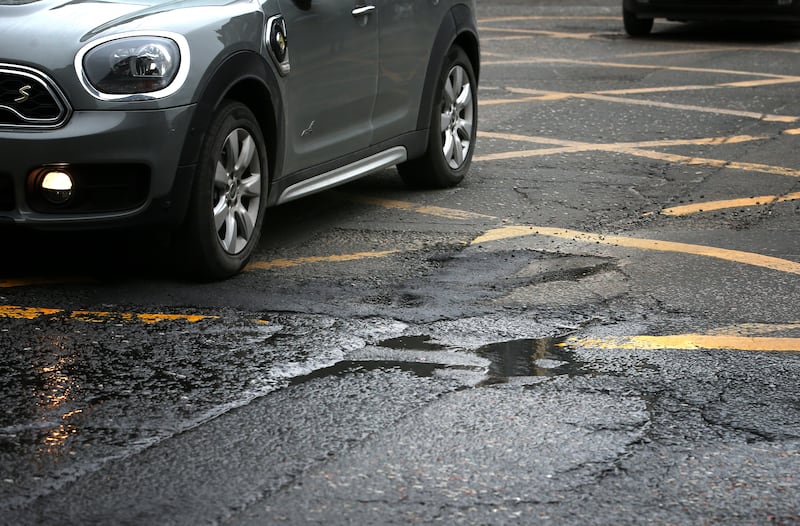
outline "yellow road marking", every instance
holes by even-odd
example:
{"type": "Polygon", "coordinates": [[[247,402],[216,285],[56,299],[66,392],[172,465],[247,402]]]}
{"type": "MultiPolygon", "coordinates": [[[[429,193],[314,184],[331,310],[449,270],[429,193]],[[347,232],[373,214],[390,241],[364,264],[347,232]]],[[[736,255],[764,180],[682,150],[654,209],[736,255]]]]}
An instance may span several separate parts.
{"type": "Polygon", "coordinates": [[[570,346],[594,348],[599,349],[645,350],[726,350],[780,352],[800,352],[800,338],[758,337],[729,336],[694,334],[682,334],[680,335],[650,336],[628,336],[597,338],[570,338],[565,343],[570,346]]]}
{"type": "Polygon", "coordinates": [[[27,319],[31,320],[43,316],[47,316],[63,312],[59,309],[33,308],[29,308],[17,306],[0,306],[0,318],[27,319]]]}
{"type": "Polygon", "coordinates": [[[780,324],[748,323],[728,326],[715,329],[709,332],[710,335],[726,336],[749,336],[767,334],[784,331],[795,331],[800,330],[800,321],[794,322],[780,324]]]}
{"type": "Polygon", "coordinates": [[[491,132],[478,132],[479,137],[495,138],[513,141],[555,145],[559,148],[514,151],[504,152],[473,157],[473,160],[477,162],[506,159],[589,151],[601,151],[624,154],[691,166],[702,166],[750,171],[790,177],[800,177],[800,170],[785,167],[678,155],[642,149],[642,147],[652,147],[697,144],[727,144],[764,139],[764,137],[738,136],[729,138],[714,138],[710,143],[708,139],[687,140],[687,142],[650,141],[637,143],[623,143],[597,144],[574,141],[491,132]]]}
{"type": "Polygon", "coordinates": [[[800,128],[796,129],[792,129],[784,130],[784,132],[782,133],[789,135],[800,135],[800,128]]]}
{"type": "MultiPolygon", "coordinates": [[[[684,111],[692,111],[736,116],[750,118],[772,122],[780,122],[789,123],[799,121],[800,117],[795,116],[775,115],[756,112],[680,104],[631,98],[616,97],[605,94],[558,92],[511,87],[506,89],[512,93],[545,97],[552,97],[557,100],[571,98],[628,104],[679,110],[684,111]]],[[[483,104],[490,104],[494,101],[488,101],[483,104]]]]}
{"type": "Polygon", "coordinates": [[[348,196],[351,201],[370,205],[378,206],[389,209],[398,209],[412,211],[422,214],[436,216],[449,219],[465,220],[470,219],[497,219],[494,216],[461,210],[427,205],[421,205],[405,201],[393,200],[361,195],[352,195],[348,196]]]}
{"type": "Polygon", "coordinates": [[[713,145],[734,144],[769,139],[770,137],[765,135],[761,136],[743,135],[689,139],[667,139],[644,141],[613,143],[591,143],[540,136],[532,136],[495,132],[482,131],[477,134],[482,137],[500,139],[517,142],[525,142],[569,147],[593,149],[610,149],[614,150],[621,149],[677,146],[694,145],[713,145]]]}
{"type": "Polygon", "coordinates": [[[606,20],[619,21],[621,17],[617,16],[602,15],[582,16],[569,16],[547,15],[532,15],[528,16],[512,16],[485,18],[478,19],[479,24],[500,22],[517,21],[546,20],[606,20]]]}
{"type": "Polygon", "coordinates": [[[685,216],[701,212],[707,212],[726,209],[735,208],[758,206],[774,203],[786,202],[796,200],[800,200],[800,192],[796,192],[785,195],[771,195],[727,200],[711,201],[673,207],[663,209],[660,214],[671,216],[685,216]]]}
{"type": "Polygon", "coordinates": [[[43,285],[62,284],[76,282],[85,282],[90,280],[72,277],[66,278],[43,278],[37,277],[35,278],[13,279],[0,279],[0,288],[10,288],[30,286],[43,285]]]}
{"type": "Polygon", "coordinates": [[[703,166],[764,173],[790,177],[800,177],[800,170],[790,168],[754,163],[739,162],[704,158],[700,158],[643,150],[632,148],[623,148],[618,150],[631,155],[663,161],[691,166],[703,166]]]}
{"type": "MultiPolygon", "coordinates": [[[[590,39],[596,38],[597,33],[588,33],[566,32],[542,30],[520,29],[485,27],[479,27],[479,32],[488,32],[511,33],[523,35],[540,36],[545,36],[553,38],[589,40],[590,39]]],[[[481,39],[484,40],[483,36],[481,39]]]]}
{"type": "Polygon", "coordinates": [[[329,262],[344,262],[353,261],[370,258],[378,258],[401,252],[401,250],[388,250],[386,251],[360,252],[356,253],[326,256],[313,256],[290,259],[278,259],[267,261],[253,262],[246,266],[243,272],[255,270],[264,270],[278,268],[288,268],[312,263],[329,262]]]}
{"type": "MultiPolygon", "coordinates": [[[[527,58],[492,61],[483,61],[481,65],[516,65],[547,63],[562,64],[585,65],[589,66],[630,69],[643,69],[702,73],[757,77],[761,77],[777,83],[789,83],[800,82],[800,76],[794,76],[761,72],[756,72],[737,70],[680,66],[626,63],[557,58],[527,58]]],[[[749,82],[762,82],[758,81],[750,81],[746,84],[735,83],[739,87],[750,87],[749,82]]]]}
{"type": "Polygon", "coordinates": [[[515,36],[490,37],[481,37],[481,42],[494,41],[503,41],[526,40],[534,38],[530,35],[519,35],[515,36]]]}
{"type": "Polygon", "coordinates": [[[800,54],[800,50],[797,49],[785,48],[745,46],[717,46],[692,49],[683,49],[668,51],[648,52],[630,53],[617,55],[617,58],[631,58],[654,57],[687,54],[710,53],[741,51],[756,51],[760,52],[800,54]]]}
{"type": "Polygon", "coordinates": [[[0,318],[25,319],[32,320],[40,317],[62,315],[74,320],[88,322],[104,322],[109,320],[136,321],[148,324],[152,324],[164,321],[183,321],[194,323],[208,319],[215,319],[219,316],[190,315],[184,314],[140,313],[101,311],[83,311],[83,310],[68,312],[62,309],[38,308],[32,308],[16,306],[0,306],[0,318]]]}
{"type": "Polygon", "coordinates": [[[580,242],[591,243],[653,251],[679,253],[707,257],[769,269],[792,274],[800,275],[800,263],[773,257],[752,253],[708,246],[658,240],[589,233],[567,229],[533,226],[508,226],[487,231],[473,240],[470,244],[475,245],[499,240],[525,236],[538,235],[563,239],[580,242]]]}

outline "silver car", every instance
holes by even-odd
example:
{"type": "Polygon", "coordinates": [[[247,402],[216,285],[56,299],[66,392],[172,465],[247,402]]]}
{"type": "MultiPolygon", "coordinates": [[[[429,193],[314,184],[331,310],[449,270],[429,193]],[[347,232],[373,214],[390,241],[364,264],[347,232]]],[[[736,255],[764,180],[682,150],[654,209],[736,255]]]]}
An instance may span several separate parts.
{"type": "Polygon", "coordinates": [[[34,0],[0,0],[0,226],[79,229],[114,226],[154,226],[171,231],[176,251],[199,279],[220,279],[235,274],[246,264],[259,240],[266,209],[395,165],[403,179],[414,187],[442,188],[458,184],[469,168],[476,138],[479,53],[474,0],[34,0]]]}

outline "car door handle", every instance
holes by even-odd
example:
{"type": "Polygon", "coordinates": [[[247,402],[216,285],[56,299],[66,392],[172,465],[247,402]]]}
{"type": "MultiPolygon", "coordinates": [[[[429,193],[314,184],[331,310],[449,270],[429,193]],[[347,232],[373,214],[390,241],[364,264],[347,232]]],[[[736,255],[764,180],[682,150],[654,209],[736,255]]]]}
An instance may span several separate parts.
{"type": "Polygon", "coordinates": [[[367,15],[375,11],[376,7],[373,5],[367,5],[365,6],[357,7],[352,10],[353,17],[358,17],[367,15]]]}

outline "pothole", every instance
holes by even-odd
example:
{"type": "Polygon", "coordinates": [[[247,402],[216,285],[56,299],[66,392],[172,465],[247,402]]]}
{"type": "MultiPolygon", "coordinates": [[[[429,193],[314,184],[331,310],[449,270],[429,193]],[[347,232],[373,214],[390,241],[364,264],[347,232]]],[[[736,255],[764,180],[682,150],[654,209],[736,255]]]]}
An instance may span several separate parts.
{"type": "Polygon", "coordinates": [[[490,363],[488,372],[488,376],[492,379],[499,379],[523,376],[542,376],[546,377],[562,375],[573,376],[589,374],[591,372],[584,368],[582,363],[575,360],[574,354],[563,347],[564,337],[547,337],[543,338],[522,339],[490,344],[482,347],[473,352],[479,356],[488,359],[490,363]]]}
{"type": "Polygon", "coordinates": [[[374,346],[352,354],[350,358],[292,379],[289,385],[296,385],[327,377],[341,377],[373,371],[402,371],[426,378],[448,373],[462,372],[483,377],[483,381],[470,381],[470,385],[502,383],[513,377],[543,377],[587,375],[593,372],[575,359],[575,355],[563,345],[566,337],[560,336],[511,340],[489,344],[470,351],[457,348],[433,341],[430,335],[410,335],[383,340],[374,346]]]}

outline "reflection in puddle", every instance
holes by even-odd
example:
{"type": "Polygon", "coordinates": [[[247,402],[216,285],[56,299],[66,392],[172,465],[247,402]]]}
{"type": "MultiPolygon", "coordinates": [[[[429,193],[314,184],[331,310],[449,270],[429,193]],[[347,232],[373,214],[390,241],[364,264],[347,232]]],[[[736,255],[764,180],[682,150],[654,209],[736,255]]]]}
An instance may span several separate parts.
{"type": "Polygon", "coordinates": [[[332,365],[292,379],[289,385],[297,385],[325,377],[343,377],[350,374],[367,372],[377,370],[398,370],[412,373],[420,377],[430,377],[435,375],[437,370],[456,369],[473,371],[485,369],[489,384],[500,382],[512,377],[548,377],[564,375],[569,376],[585,375],[589,373],[581,364],[575,361],[573,354],[562,345],[566,337],[556,337],[514,340],[489,344],[468,353],[488,361],[488,368],[472,363],[459,364],[421,360],[418,352],[440,353],[446,351],[467,354],[467,350],[459,352],[453,347],[433,342],[431,336],[415,335],[389,339],[378,343],[379,347],[401,352],[393,355],[392,359],[377,359],[345,360],[332,365]],[[405,358],[403,351],[407,351],[408,361],[405,358]]]}
{"type": "Polygon", "coordinates": [[[444,345],[431,342],[431,336],[423,335],[414,335],[412,336],[405,336],[388,339],[381,342],[378,345],[386,348],[400,350],[439,351],[449,349],[444,345]]]}
{"type": "Polygon", "coordinates": [[[69,421],[76,415],[81,414],[81,410],[64,411],[75,398],[75,391],[80,388],[75,379],[71,377],[68,371],[74,365],[75,356],[67,351],[64,337],[59,336],[48,337],[45,347],[53,348],[53,354],[46,357],[53,362],[35,368],[35,383],[31,386],[41,422],[50,429],[40,438],[39,455],[56,456],[63,454],[65,445],[70,437],[78,432],[77,428],[69,421]],[[57,424],[52,421],[55,417],[61,421],[57,424]]]}
{"type": "Polygon", "coordinates": [[[549,376],[564,375],[573,376],[587,374],[581,365],[575,362],[573,355],[562,346],[564,337],[548,337],[550,338],[525,339],[502,342],[487,345],[478,349],[474,352],[490,361],[489,376],[497,378],[505,378],[519,376],[549,376]]]}
{"type": "Polygon", "coordinates": [[[329,377],[341,377],[356,373],[362,373],[377,370],[398,370],[412,373],[421,377],[431,377],[437,369],[445,367],[444,365],[435,363],[425,363],[406,361],[382,360],[344,360],[331,366],[316,370],[308,374],[302,376],[296,377],[291,380],[290,385],[299,385],[317,379],[329,377]]]}

